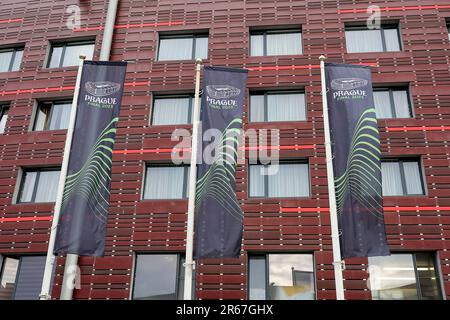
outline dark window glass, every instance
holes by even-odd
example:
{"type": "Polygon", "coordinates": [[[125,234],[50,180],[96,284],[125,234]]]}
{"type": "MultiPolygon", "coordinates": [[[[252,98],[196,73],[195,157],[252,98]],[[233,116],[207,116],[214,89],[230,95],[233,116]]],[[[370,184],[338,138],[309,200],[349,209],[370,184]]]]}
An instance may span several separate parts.
{"type": "Polygon", "coordinates": [[[47,168],[41,169],[25,170],[22,178],[20,191],[19,194],[19,202],[55,202],[57,193],[57,189],[59,180],[60,170],[53,168],[47,168]]]}
{"type": "Polygon", "coordinates": [[[250,37],[250,56],[265,56],[303,54],[302,34],[300,29],[289,29],[287,30],[282,30],[252,31],[250,37]]]}
{"type": "Polygon", "coordinates": [[[419,161],[414,159],[387,159],[382,161],[381,167],[382,169],[382,188],[384,196],[418,195],[424,195],[424,184],[422,180],[422,174],[419,161]]]}
{"type": "Polygon", "coordinates": [[[1,277],[0,290],[0,300],[38,300],[41,289],[43,275],[45,266],[46,256],[25,256],[18,258],[13,258],[7,257],[4,259],[1,277]]]}
{"type": "Polygon", "coordinates": [[[187,197],[188,193],[189,166],[173,166],[165,165],[157,166],[150,165],[147,166],[144,190],[144,199],[182,199],[187,197]]]}
{"type": "Polygon", "coordinates": [[[0,134],[2,134],[5,132],[6,124],[8,117],[9,108],[6,106],[1,106],[0,104],[0,134]]]}
{"type": "Polygon", "coordinates": [[[314,264],[312,254],[269,254],[262,256],[254,256],[250,257],[249,266],[249,299],[254,300],[254,299],[283,300],[315,300],[315,285],[314,264]]]}
{"type": "MultiPolygon", "coordinates": [[[[152,300],[182,300],[184,288],[184,257],[178,254],[138,254],[136,257],[136,263],[134,279],[133,294],[133,299],[152,300]]],[[[193,280],[193,293],[194,289],[195,280],[193,280]]]]}
{"type": "Polygon", "coordinates": [[[162,35],[159,40],[158,61],[172,60],[193,60],[198,58],[205,59],[208,57],[208,34],[195,34],[193,35],[174,35],[166,36],[162,35]]]}
{"type": "Polygon", "coordinates": [[[255,93],[250,95],[250,122],[256,122],[281,121],[302,121],[306,120],[306,113],[305,96],[303,92],[288,91],[286,92],[277,92],[255,93]]]}
{"type": "Polygon", "coordinates": [[[8,49],[0,49],[0,72],[4,72],[19,71],[22,60],[23,54],[23,48],[10,48],[8,49]]]}
{"type": "Polygon", "coordinates": [[[447,24],[448,32],[448,36],[450,42],[450,23],[447,24]]]}
{"type": "Polygon", "coordinates": [[[67,129],[69,124],[70,117],[70,113],[72,104],[70,101],[60,101],[62,102],[43,103],[39,103],[34,127],[34,131],[54,130],[58,130],[67,129]]]}
{"type": "MultiPolygon", "coordinates": [[[[249,165],[249,191],[250,197],[306,197],[310,196],[309,167],[307,163],[285,162],[280,162],[277,172],[272,172],[272,170],[268,170],[268,167],[263,165],[249,165]]],[[[272,165],[273,170],[274,165],[272,165]]]]}
{"type": "Polygon", "coordinates": [[[375,88],[374,91],[374,99],[375,107],[378,119],[389,118],[409,118],[412,116],[411,107],[408,90],[403,88],[375,88]]]}
{"type": "Polygon", "coordinates": [[[153,102],[152,119],[152,125],[163,125],[186,124],[190,124],[192,120],[192,116],[194,101],[194,97],[190,95],[183,96],[173,96],[155,97],[153,102]]]}
{"type": "Polygon", "coordinates": [[[94,41],[83,41],[81,42],[55,43],[51,45],[51,49],[50,56],[47,67],[50,68],[54,68],[70,66],[75,66],[79,64],[79,58],[80,54],[86,55],[86,60],[92,60],[93,57],[95,44],[94,41]]]}
{"type": "Polygon", "coordinates": [[[389,256],[369,257],[370,288],[372,293],[372,299],[377,300],[415,300],[419,299],[428,300],[433,300],[442,299],[437,269],[435,263],[435,259],[434,254],[423,252],[422,253],[406,254],[393,254],[389,256]]]}
{"type": "Polygon", "coordinates": [[[378,29],[369,29],[366,27],[346,27],[345,32],[347,51],[348,53],[367,52],[377,52],[400,51],[401,49],[399,30],[397,25],[385,25],[378,29]]]}

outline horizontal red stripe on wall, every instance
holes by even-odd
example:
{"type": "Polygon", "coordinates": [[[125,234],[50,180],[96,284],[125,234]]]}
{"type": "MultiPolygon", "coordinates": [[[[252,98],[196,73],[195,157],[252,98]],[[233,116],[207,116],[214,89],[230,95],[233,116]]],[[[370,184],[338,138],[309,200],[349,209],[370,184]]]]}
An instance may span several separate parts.
{"type": "MultiPolygon", "coordinates": [[[[449,9],[450,5],[425,5],[423,6],[413,6],[391,7],[381,7],[380,10],[381,12],[398,11],[419,10],[424,10],[449,9]]],[[[367,13],[367,9],[341,9],[343,10],[338,10],[338,13],[367,13]]]]}
{"type": "Polygon", "coordinates": [[[16,18],[18,19],[1,20],[0,19],[0,24],[5,23],[12,23],[17,22],[21,22],[24,20],[21,18],[16,18]]]}
{"type": "MultiPolygon", "coordinates": [[[[257,71],[276,70],[286,70],[307,69],[319,69],[321,65],[308,65],[304,66],[293,65],[289,66],[270,66],[252,67],[244,68],[250,71],[257,71]]],[[[358,63],[355,65],[361,65],[366,66],[376,67],[380,66],[376,63],[358,63]]]]}
{"type": "Polygon", "coordinates": [[[414,127],[389,127],[387,128],[387,132],[392,132],[411,131],[443,131],[450,130],[450,126],[416,126],[414,127]]]}
{"type": "MultiPolygon", "coordinates": [[[[182,152],[186,152],[191,151],[191,148],[172,148],[174,149],[167,148],[148,149],[126,150],[114,150],[112,154],[133,154],[156,153],[163,153],[182,152]]],[[[315,145],[305,145],[303,146],[271,146],[249,147],[241,147],[238,149],[247,151],[252,150],[296,150],[311,149],[315,149],[315,145]]]]}
{"type": "Polygon", "coordinates": [[[53,216],[45,216],[41,217],[24,217],[6,218],[0,218],[0,222],[11,222],[30,221],[51,221],[53,220],[53,216]]]}
{"type": "MultiPolygon", "coordinates": [[[[399,212],[406,211],[437,211],[450,210],[450,206],[422,206],[424,207],[419,206],[415,207],[411,206],[412,207],[384,207],[384,211],[390,212],[394,212],[399,211],[399,212]]],[[[281,207],[280,210],[283,213],[293,213],[314,212],[329,212],[329,208],[299,208],[281,207]]]]}
{"type": "MultiPolygon", "coordinates": [[[[176,21],[172,22],[167,22],[151,23],[133,24],[115,25],[114,28],[117,29],[139,28],[150,27],[169,26],[184,25],[184,21],[176,21]]],[[[83,28],[73,29],[73,32],[79,32],[90,31],[103,30],[105,26],[97,26],[95,27],[89,27],[83,28]]]]}
{"type": "MultiPolygon", "coordinates": [[[[73,90],[76,88],[73,86],[66,86],[62,87],[52,87],[33,89],[22,89],[10,91],[4,91],[0,92],[0,96],[9,95],[19,94],[32,93],[51,92],[60,91],[73,90]]],[[[133,87],[138,86],[143,86],[150,85],[150,81],[147,81],[143,82],[133,82],[125,83],[125,86],[129,86],[133,87]]]]}

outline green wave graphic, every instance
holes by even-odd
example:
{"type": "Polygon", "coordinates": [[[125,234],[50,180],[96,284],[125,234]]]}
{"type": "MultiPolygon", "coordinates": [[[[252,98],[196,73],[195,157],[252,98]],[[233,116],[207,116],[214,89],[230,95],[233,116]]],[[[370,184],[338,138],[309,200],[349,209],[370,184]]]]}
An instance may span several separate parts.
{"type": "Polygon", "coordinates": [[[371,214],[382,219],[383,209],[380,199],[382,199],[381,186],[379,179],[381,175],[380,158],[381,156],[379,134],[377,126],[375,108],[370,108],[361,115],[356,125],[352,139],[345,172],[335,179],[336,202],[338,214],[342,214],[347,193],[349,192],[352,198],[355,200],[371,214]]]}
{"type": "Polygon", "coordinates": [[[200,203],[208,198],[212,198],[222,205],[227,213],[239,221],[243,221],[243,214],[239,204],[235,196],[235,190],[230,186],[235,183],[235,178],[238,142],[238,136],[242,122],[242,118],[234,118],[224,130],[218,145],[220,146],[217,151],[215,159],[213,163],[205,174],[197,181],[196,196],[196,208],[200,203]]]}
{"type": "Polygon", "coordinates": [[[109,186],[111,179],[109,171],[112,165],[112,156],[114,141],[116,130],[115,126],[119,119],[117,117],[112,119],[110,123],[101,132],[88,157],[81,169],[74,173],[67,176],[63,196],[63,209],[67,204],[69,199],[76,194],[82,197],[86,202],[94,214],[101,220],[106,220],[109,204],[109,186]]]}

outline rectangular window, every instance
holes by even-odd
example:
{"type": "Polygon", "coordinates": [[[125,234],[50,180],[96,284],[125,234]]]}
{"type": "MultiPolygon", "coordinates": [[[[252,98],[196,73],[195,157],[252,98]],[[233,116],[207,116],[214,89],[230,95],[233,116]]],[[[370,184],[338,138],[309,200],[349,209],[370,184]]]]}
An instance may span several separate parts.
{"type": "Polygon", "coordinates": [[[208,34],[192,34],[190,35],[161,35],[159,42],[158,59],[159,61],[174,60],[194,60],[198,58],[207,59],[208,55],[208,34]]]}
{"type": "Polygon", "coordinates": [[[399,28],[398,25],[383,25],[378,29],[369,29],[365,26],[351,26],[345,28],[345,34],[347,50],[348,53],[378,52],[401,51],[399,28]]]}
{"type": "Polygon", "coordinates": [[[32,203],[55,202],[60,173],[60,169],[54,168],[43,168],[41,169],[25,169],[22,177],[18,203],[32,203]]]}
{"type": "Polygon", "coordinates": [[[382,174],[382,188],[384,196],[399,196],[420,195],[424,195],[424,184],[422,176],[420,161],[416,159],[386,159],[381,162],[382,174]]]}
{"type": "Polygon", "coordinates": [[[412,117],[411,106],[408,89],[406,88],[375,88],[373,93],[375,106],[376,111],[378,119],[395,118],[408,118],[412,117]]]}
{"type": "Polygon", "coordinates": [[[5,257],[3,260],[3,265],[0,269],[0,300],[38,300],[41,289],[43,275],[45,266],[46,256],[23,256],[21,257],[5,257]]]}
{"type": "Polygon", "coordinates": [[[152,118],[152,125],[165,125],[186,124],[190,124],[192,121],[192,116],[194,101],[193,95],[180,95],[178,96],[167,96],[155,97],[153,101],[152,118]]]}
{"type": "Polygon", "coordinates": [[[393,254],[389,256],[369,257],[370,286],[373,300],[437,300],[442,299],[442,295],[439,282],[439,273],[436,266],[434,254],[424,252],[408,254],[407,253],[397,254],[393,254]]]}
{"type": "MultiPolygon", "coordinates": [[[[184,292],[184,264],[185,260],[183,255],[178,254],[136,254],[136,260],[133,290],[133,299],[146,300],[182,300],[184,292]]],[[[194,278],[192,288],[194,294],[195,291],[195,280],[194,278]]]]}
{"type": "Polygon", "coordinates": [[[284,30],[272,30],[258,31],[260,30],[251,31],[250,36],[250,56],[264,56],[287,55],[297,55],[303,53],[302,34],[300,29],[288,29],[284,30]]]}
{"type": "Polygon", "coordinates": [[[303,92],[295,91],[276,91],[272,92],[254,93],[250,94],[250,121],[253,122],[287,121],[302,121],[306,120],[306,112],[305,95],[303,92]]]}
{"type": "Polygon", "coordinates": [[[261,165],[249,165],[249,191],[250,197],[273,197],[277,198],[286,197],[310,197],[309,167],[307,162],[291,162],[283,161],[278,165],[278,170],[275,174],[271,174],[273,169],[269,170],[269,166],[261,165]]]}
{"type": "Polygon", "coordinates": [[[47,66],[49,68],[56,68],[72,66],[77,66],[79,63],[79,58],[80,54],[86,55],[86,60],[92,60],[93,58],[95,43],[96,42],[92,40],[90,41],[69,42],[63,43],[57,43],[51,44],[51,50],[50,55],[47,66]]]}
{"type": "Polygon", "coordinates": [[[268,254],[266,255],[257,255],[249,257],[249,300],[315,300],[315,286],[314,263],[313,254],[268,254]]]}
{"type": "Polygon", "coordinates": [[[20,68],[23,56],[23,53],[24,49],[22,48],[10,48],[6,49],[0,49],[0,72],[7,72],[18,71],[20,68]]]}
{"type": "Polygon", "coordinates": [[[57,102],[43,102],[38,104],[38,106],[34,128],[35,131],[53,130],[60,130],[67,129],[69,124],[72,101],[59,101],[57,102]]]}
{"type": "Polygon", "coordinates": [[[187,198],[188,190],[189,166],[152,165],[147,165],[144,189],[144,199],[182,199],[187,198]]]}
{"type": "Polygon", "coordinates": [[[450,22],[447,22],[448,36],[450,42],[450,22]]]}
{"type": "Polygon", "coordinates": [[[0,134],[2,134],[5,132],[6,124],[8,117],[8,113],[9,109],[8,106],[4,105],[0,105],[0,134]]]}

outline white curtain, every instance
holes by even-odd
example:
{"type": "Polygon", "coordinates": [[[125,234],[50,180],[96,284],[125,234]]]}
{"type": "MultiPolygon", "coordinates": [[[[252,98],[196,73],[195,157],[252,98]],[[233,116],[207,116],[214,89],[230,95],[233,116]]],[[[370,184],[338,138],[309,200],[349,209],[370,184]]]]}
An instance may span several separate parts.
{"type": "Polygon", "coordinates": [[[54,104],[52,107],[50,123],[48,125],[48,130],[52,130],[67,129],[68,127],[70,115],[71,105],[70,103],[66,103],[62,104],[54,104]]]}
{"type": "Polygon", "coordinates": [[[407,92],[406,90],[394,90],[393,93],[393,97],[395,106],[396,116],[398,118],[407,118],[411,117],[407,92]]]}
{"type": "Polygon", "coordinates": [[[304,94],[296,93],[290,94],[268,94],[268,121],[302,121],[306,119],[305,114],[305,103],[304,94]]]}
{"type": "Polygon", "coordinates": [[[295,33],[287,33],[267,34],[267,56],[276,55],[285,55],[298,54],[302,54],[302,39],[300,31],[295,33]]]}
{"type": "Polygon", "coordinates": [[[386,51],[400,51],[400,47],[398,29],[394,28],[396,29],[384,29],[384,33],[386,45],[386,51]]]}
{"type": "Polygon", "coordinates": [[[71,45],[66,46],[64,58],[63,62],[63,66],[75,66],[79,64],[79,58],[80,54],[82,54],[86,55],[86,60],[92,60],[93,55],[94,51],[94,44],[87,44],[85,45],[77,45],[69,46],[71,45]]]}
{"type": "Polygon", "coordinates": [[[177,167],[171,166],[165,167],[147,167],[146,182],[144,190],[144,199],[180,199],[186,197],[183,193],[183,188],[185,180],[184,175],[185,167],[181,166],[177,167]]]}
{"type": "Polygon", "coordinates": [[[20,69],[21,61],[22,63],[23,54],[23,50],[16,50],[16,51],[13,64],[12,66],[12,70],[10,71],[16,71],[20,69]]]}
{"type": "Polygon", "coordinates": [[[3,134],[5,130],[7,120],[8,116],[8,108],[0,106],[0,117],[1,115],[0,122],[0,134],[3,134]]]}
{"type": "Polygon", "coordinates": [[[58,68],[60,65],[61,56],[62,56],[63,47],[59,46],[60,47],[53,47],[50,59],[50,62],[48,66],[50,68],[58,68]]]}
{"type": "Polygon", "coordinates": [[[197,37],[196,39],[195,58],[207,59],[208,55],[208,37],[197,37]]]}
{"type": "Polygon", "coordinates": [[[264,113],[264,95],[251,95],[250,98],[250,121],[253,122],[264,122],[265,120],[264,113]]]}
{"type": "Polygon", "coordinates": [[[192,99],[189,97],[179,97],[177,98],[158,98],[154,99],[153,112],[152,124],[155,125],[188,124],[189,114],[189,103],[192,99]]]}
{"type": "Polygon", "coordinates": [[[373,93],[374,101],[377,117],[379,119],[391,118],[393,117],[392,112],[389,91],[374,91],[373,93]]]}
{"type": "Polygon", "coordinates": [[[274,175],[268,175],[269,197],[300,197],[309,196],[309,181],[308,164],[280,164],[278,173],[274,175]]]}
{"type": "Polygon", "coordinates": [[[408,161],[410,162],[403,162],[403,166],[405,175],[405,180],[408,194],[423,194],[423,190],[420,171],[418,162],[408,161]]]}
{"type": "Polygon", "coordinates": [[[365,52],[382,52],[383,50],[381,30],[347,30],[345,33],[346,39],[347,53],[365,52]]]}
{"type": "Polygon", "coordinates": [[[175,38],[171,39],[161,39],[159,43],[159,47],[158,60],[162,61],[167,60],[188,60],[192,59],[193,38],[175,38]]]}
{"type": "Polygon", "coordinates": [[[9,52],[0,52],[0,72],[8,72],[13,52],[11,51],[7,51],[9,52]]]}
{"type": "Polygon", "coordinates": [[[35,202],[52,202],[56,201],[57,191],[58,184],[59,180],[60,171],[41,171],[39,177],[38,185],[36,191],[35,202]]]}
{"type": "Polygon", "coordinates": [[[403,195],[404,193],[402,185],[400,169],[400,164],[397,162],[382,162],[381,166],[382,170],[382,190],[384,196],[388,196],[403,195]]]}
{"type": "Polygon", "coordinates": [[[34,188],[36,181],[37,172],[25,172],[23,179],[24,179],[22,183],[22,188],[20,198],[20,202],[31,202],[32,200],[34,188]]]}
{"type": "Polygon", "coordinates": [[[250,182],[249,180],[250,197],[264,197],[265,189],[265,177],[266,176],[261,173],[262,165],[250,165],[249,168],[249,172],[250,182]]]}
{"type": "Polygon", "coordinates": [[[250,42],[251,40],[250,46],[251,50],[250,51],[250,55],[253,56],[263,56],[264,54],[264,36],[262,35],[251,35],[250,42]]]}

